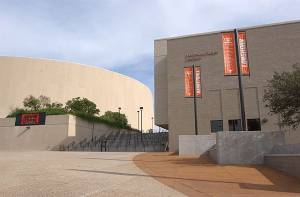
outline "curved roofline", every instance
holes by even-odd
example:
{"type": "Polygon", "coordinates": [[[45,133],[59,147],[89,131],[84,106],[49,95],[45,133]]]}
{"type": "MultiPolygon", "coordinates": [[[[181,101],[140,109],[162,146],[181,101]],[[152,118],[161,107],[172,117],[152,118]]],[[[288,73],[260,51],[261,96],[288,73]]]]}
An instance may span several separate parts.
{"type": "Polygon", "coordinates": [[[60,60],[47,58],[35,57],[17,56],[1,56],[0,54],[0,59],[1,57],[12,58],[18,58],[38,60],[45,61],[63,62],[67,63],[74,64],[84,67],[88,67],[89,68],[102,70],[116,74],[121,76],[135,81],[142,85],[146,88],[147,88],[149,92],[153,95],[153,94],[150,88],[146,85],[140,81],[136,79],[120,73],[118,72],[113,71],[105,68],[92,65],[85,64],[79,63],[74,62],[66,60],[60,60]]]}

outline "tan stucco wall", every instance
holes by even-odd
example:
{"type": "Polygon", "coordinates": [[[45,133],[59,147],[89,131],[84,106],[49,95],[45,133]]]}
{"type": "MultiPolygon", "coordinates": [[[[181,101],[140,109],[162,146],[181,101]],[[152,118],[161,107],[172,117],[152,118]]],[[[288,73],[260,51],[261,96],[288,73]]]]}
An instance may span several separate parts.
{"type": "Polygon", "coordinates": [[[47,116],[45,125],[30,126],[30,129],[26,128],[26,126],[15,126],[15,118],[10,118],[0,119],[0,151],[7,150],[50,150],[61,142],[68,137],[69,115],[59,115],[57,116],[47,116]]]}
{"type": "Polygon", "coordinates": [[[115,133],[119,131],[127,131],[125,130],[111,127],[104,124],[98,123],[93,124],[82,119],[71,115],[52,115],[50,116],[46,116],[46,120],[45,125],[38,125],[30,126],[29,130],[26,126],[15,126],[15,118],[0,118],[0,151],[44,150],[58,150],[61,145],[67,145],[74,141],[77,144],[82,140],[86,138],[87,141],[91,140],[92,136],[99,138],[100,136],[107,135],[111,133],[115,133]]]}
{"type": "Polygon", "coordinates": [[[143,130],[151,129],[151,117],[153,117],[153,101],[152,94],[148,87],[138,81],[123,75],[104,69],[68,62],[52,60],[17,57],[0,57],[0,96],[0,117],[5,117],[13,108],[22,106],[23,99],[29,95],[37,96],[42,95],[49,96],[54,101],[64,103],[68,100],[75,97],[85,97],[95,102],[101,111],[102,115],[106,110],[118,111],[118,106],[122,108],[121,112],[126,114],[129,122],[133,128],[137,128],[137,111],[141,105],[144,107],[143,114],[143,130]]]}

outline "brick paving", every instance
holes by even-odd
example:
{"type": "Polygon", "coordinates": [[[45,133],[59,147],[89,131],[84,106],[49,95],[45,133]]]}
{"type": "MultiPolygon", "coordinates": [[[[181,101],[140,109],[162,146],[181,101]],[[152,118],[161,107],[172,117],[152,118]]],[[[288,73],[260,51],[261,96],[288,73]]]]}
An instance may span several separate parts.
{"type": "Polygon", "coordinates": [[[167,153],[146,153],[135,156],[134,160],[135,164],[150,176],[170,187],[189,196],[195,196],[199,197],[204,196],[220,196],[224,197],[229,196],[259,196],[263,197],[268,196],[300,196],[300,180],[268,167],[260,165],[246,165],[242,166],[232,165],[217,165],[208,158],[206,157],[197,158],[193,157],[181,157],[167,153]]]}

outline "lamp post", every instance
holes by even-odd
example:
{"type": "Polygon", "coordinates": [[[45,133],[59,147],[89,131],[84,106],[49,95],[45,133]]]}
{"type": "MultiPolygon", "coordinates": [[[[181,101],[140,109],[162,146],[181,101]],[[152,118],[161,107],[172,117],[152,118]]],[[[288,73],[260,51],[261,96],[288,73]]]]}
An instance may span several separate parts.
{"type": "Polygon", "coordinates": [[[152,121],[152,132],[153,134],[154,121],[154,117],[151,117],[152,121]]]}
{"type": "Polygon", "coordinates": [[[138,124],[138,131],[139,129],[139,109],[137,112],[138,122],[137,120],[138,124]]]}
{"type": "Polygon", "coordinates": [[[143,129],[142,124],[143,118],[142,120],[142,115],[143,107],[140,107],[141,117],[141,141],[143,141],[142,136],[143,129]]]}
{"type": "Polygon", "coordinates": [[[119,124],[123,124],[121,123],[122,121],[121,122],[121,117],[120,110],[121,112],[121,107],[118,107],[119,119],[119,124]]]}

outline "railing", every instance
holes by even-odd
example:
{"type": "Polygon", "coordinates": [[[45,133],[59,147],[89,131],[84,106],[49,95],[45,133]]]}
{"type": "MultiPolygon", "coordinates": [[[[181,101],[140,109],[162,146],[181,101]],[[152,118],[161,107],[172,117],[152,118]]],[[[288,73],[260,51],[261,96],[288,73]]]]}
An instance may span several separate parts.
{"type": "Polygon", "coordinates": [[[77,143],[73,141],[68,144],[59,146],[59,150],[64,151],[91,151],[108,152],[106,151],[114,152],[118,151],[119,152],[126,152],[124,151],[132,152],[136,151],[140,152],[147,151],[168,151],[168,132],[158,133],[142,133],[142,137],[140,133],[131,133],[127,131],[119,131],[117,132],[112,132],[107,135],[95,136],[89,139],[85,138],[77,143]]]}

